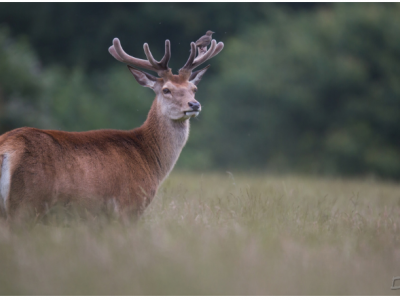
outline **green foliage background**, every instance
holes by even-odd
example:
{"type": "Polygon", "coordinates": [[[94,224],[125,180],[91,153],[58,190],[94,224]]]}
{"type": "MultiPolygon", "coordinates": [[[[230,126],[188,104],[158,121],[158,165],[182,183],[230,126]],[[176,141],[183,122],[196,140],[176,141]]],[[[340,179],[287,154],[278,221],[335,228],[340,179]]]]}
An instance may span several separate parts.
{"type": "Polygon", "coordinates": [[[144,58],[142,43],[148,42],[155,57],[163,55],[163,41],[168,38],[172,44],[171,66],[175,72],[183,65],[189,54],[189,44],[210,29],[216,32],[214,38],[225,43],[224,51],[209,62],[213,65],[200,85],[197,99],[203,104],[203,112],[193,121],[190,139],[178,163],[178,168],[230,170],[234,169],[342,175],[375,175],[396,179],[400,177],[400,4],[345,3],[331,4],[214,3],[118,3],[0,3],[0,132],[21,126],[30,126],[78,131],[102,128],[131,129],[143,123],[154,96],[152,91],[140,87],[122,64],[114,60],[107,52],[113,37],[119,37],[125,50],[134,56],[144,58]]]}

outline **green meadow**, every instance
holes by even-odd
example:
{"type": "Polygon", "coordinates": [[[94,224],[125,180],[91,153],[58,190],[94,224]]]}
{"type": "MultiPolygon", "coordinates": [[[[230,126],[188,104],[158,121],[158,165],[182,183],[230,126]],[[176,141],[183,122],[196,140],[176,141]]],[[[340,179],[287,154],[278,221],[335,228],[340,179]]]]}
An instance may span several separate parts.
{"type": "Polygon", "coordinates": [[[85,220],[71,217],[60,221],[36,225],[32,228],[9,230],[4,223],[0,223],[0,294],[5,295],[400,295],[400,290],[391,290],[393,276],[400,276],[400,186],[393,182],[383,182],[372,178],[360,179],[339,179],[292,176],[278,176],[257,174],[207,173],[182,172],[174,171],[161,187],[156,197],[139,220],[123,223],[114,218],[89,214],[85,220]]]}

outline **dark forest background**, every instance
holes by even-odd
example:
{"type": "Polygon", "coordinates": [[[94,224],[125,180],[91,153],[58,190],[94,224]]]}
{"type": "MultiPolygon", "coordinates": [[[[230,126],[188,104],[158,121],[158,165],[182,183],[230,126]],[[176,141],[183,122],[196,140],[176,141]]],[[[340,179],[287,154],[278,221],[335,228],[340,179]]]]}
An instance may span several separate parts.
{"type": "Polygon", "coordinates": [[[214,38],[225,43],[225,49],[210,61],[211,67],[200,84],[197,99],[202,103],[203,111],[192,123],[191,137],[178,162],[178,167],[200,170],[250,170],[348,176],[371,175],[400,180],[400,5],[396,3],[338,3],[332,4],[268,3],[0,3],[0,133],[22,126],[78,131],[105,128],[129,129],[142,125],[154,97],[153,92],[138,85],[125,66],[114,59],[107,51],[114,37],[119,37],[126,52],[144,59],[143,43],[148,42],[156,60],[163,55],[165,39],[171,39],[172,55],[170,66],[175,73],[187,60],[191,41],[195,41],[208,30],[215,30],[214,38]]]}

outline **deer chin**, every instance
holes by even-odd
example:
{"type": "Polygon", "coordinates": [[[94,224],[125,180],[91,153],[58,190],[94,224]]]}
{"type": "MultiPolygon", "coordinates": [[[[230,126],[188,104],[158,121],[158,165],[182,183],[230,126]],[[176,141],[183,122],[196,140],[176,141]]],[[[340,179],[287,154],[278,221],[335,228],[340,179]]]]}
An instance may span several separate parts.
{"type": "Polygon", "coordinates": [[[184,116],[191,117],[197,117],[199,113],[199,111],[187,111],[183,113],[186,115],[184,116]]]}

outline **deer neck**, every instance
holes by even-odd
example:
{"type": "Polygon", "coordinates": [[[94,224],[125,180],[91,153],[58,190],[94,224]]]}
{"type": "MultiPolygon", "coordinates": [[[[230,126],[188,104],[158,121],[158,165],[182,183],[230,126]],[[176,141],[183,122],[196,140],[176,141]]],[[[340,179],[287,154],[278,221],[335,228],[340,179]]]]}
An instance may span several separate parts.
{"type": "Polygon", "coordinates": [[[140,128],[144,135],[145,143],[147,143],[149,153],[146,153],[146,158],[150,167],[157,170],[158,178],[160,183],[165,179],[172,170],[188,138],[189,132],[189,120],[179,121],[175,121],[162,114],[160,105],[156,98],[153,103],[146,120],[140,128]]]}

